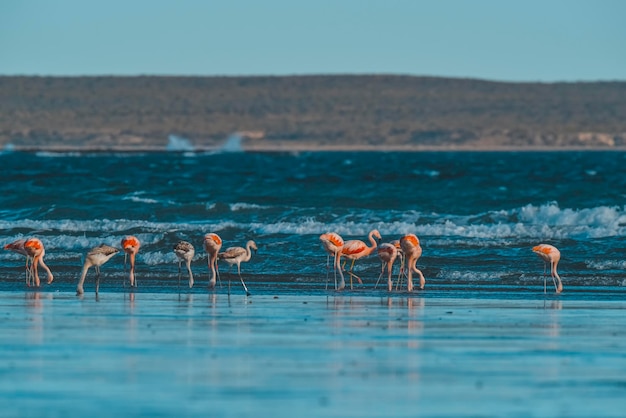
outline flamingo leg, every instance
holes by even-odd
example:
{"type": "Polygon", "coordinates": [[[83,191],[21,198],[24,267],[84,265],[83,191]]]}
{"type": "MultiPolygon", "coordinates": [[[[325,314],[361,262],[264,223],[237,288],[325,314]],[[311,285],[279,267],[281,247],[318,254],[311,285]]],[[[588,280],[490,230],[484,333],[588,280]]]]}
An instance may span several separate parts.
{"type": "Polygon", "coordinates": [[[26,256],[25,273],[26,271],[26,284],[29,288],[31,286],[32,270],[32,266],[29,266],[30,257],[28,256],[26,256]]]}
{"type": "Polygon", "coordinates": [[[555,266],[553,262],[551,262],[551,277],[553,281],[555,288],[556,293],[560,293],[559,292],[555,276],[554,277],[555,271],[555,266]]]}
{"type": "Polygon", "coordinates": [[[215,264],[216,264],[211,254],[210,253],[208,257],[207,264],[208,268],[211,273],[211,278],[208,285],[209,289],[214,289],[216,284],[216,275],[215,264]]]}
{"type": "Polygon", "coordinates": [[[388,290],[390,293],[393,289],[393,281],[392,276],[393,268],[393,264],[387,263],[387,267],[388,275],[387,279],[388,283],[388,290]]]}
{"type": "Polygon", "coordinates": [[[96,295],[98,294],[99,290],[100,272],[100,270],[99,266],[95,266],[96,274],[95,282],[96,288],[96,295]]]}
{"type": "Polygon", "coordinates": [[[375,289],[376,289],[384,273],[384,270],[387,264],[387,262],[383,262],[381,266],[381,272],[379,276],[375,285],[375,289]]]}
{"type": "MultiPolygon", "coordinates": [[[[329,275],[330,263],[330,254],[327,254],[326,274],[326,283],[325,290],[329,289],[328,288],[329,275]]],[[[334,264],[333,267],[334,269],[334,264]]]]}
{"type": "Polygon", "coordinates": [[[127,265],[127,259],[128,255],[125,251],[124,258],[124,274],[123,287],[127,286],[126,285],[126,281],[127,265]]]}
{"type": "Polygon", "coordinates": [[[138,283],[135,276],[135,252],[132,252],[129,257],[130,259],[130,275],[129,279],[130,281],[131,287],[138,287],[138,283]]]}
{"type": "Polygon", "coordinates": [[[217,258],[215,258],[214,265],[215,263],[215,268],[217,279],[218,283],[219,281],[220,288],[222,287],[221,278],[220,279],[219,266],[217,260],[217,258]]]}
{"type": "Polygon", "coordinates": [[[356,278],[360,285],[362,282],[361,278],[357,275],[353,273],[353,269],[355,264],[356,259],[353,259],[352,262],[350,270],[348,272],[349,276],[350,274],[350,279],[351,289],[353,289],[353,283],[352,279],[353,277],[356,278]]]}
{"type": "Polygon", "coordinates": [[[188,259],[186,263],[187,264],[187,268],[189,275],[189,287],[192,288],[194,284],[194,280],[193,275],[191,268],[191,259],[188,259]]]}
{"type": "Polygon", "coordinates": [[[352,262],[351,267],[349,271],[350,279],[351,291],[353,288],[353,281],[352,279],[353,275],[352,270],[354,266],[355,262],[355,259],[353,259],[352,262]]]}
{"type": "Polygon", "coordinates": [[[240,265],[239,263],[237,264],[238,268],[238,274],[242,284],[246,293],[246,296],[250,296],[250,292],[249,292],[247,287],[244,282],[240,272],[240,265]]]}
{"type": "Polygon", "coordinates": [[[178,263],[178,287],[180,287],[181,274],[181,261],[179,258],[178,263]]]}
{"type": "Polygon", "coordinates": [[[335,275],[335,290],[343,290],[345,287],[345,281],[340,261],[341,256],[341,252],[336,252],[335,257],[334,265],[335,275]],[[341,281],[340,282],[338,286],[337,284],[336,277],[336,273],[338,270],[340,277],[341,281]]]}
{"type": "Polygon", "coordinates": [[[37,287],[41,286],[40,285],[40,280],[38,274],[38,265],[39,257],[37,256],[33,258],[31,265],[31,269],[33,270],[34,278],[34,285],[37,287]]]}
{"type": "Polygon", "coordinates": [[[220,277],[220,270],[217,264],[217,258],[215,261],[215,271],[217,274],[217,281],[219,282],[220,286],[221,288],[222,286],[222,279],[220,277]]]}
{"type": "Polygon", "coordinates": [[[400,270],[398,276],[398,281],[396,285],[396,289],[397,291],[400,287],[401,288],[404,277],[406,277],[406,273],[404,263],[405,265],[405,261],[403,256],[401,256],[400,265],[400,270]]]}

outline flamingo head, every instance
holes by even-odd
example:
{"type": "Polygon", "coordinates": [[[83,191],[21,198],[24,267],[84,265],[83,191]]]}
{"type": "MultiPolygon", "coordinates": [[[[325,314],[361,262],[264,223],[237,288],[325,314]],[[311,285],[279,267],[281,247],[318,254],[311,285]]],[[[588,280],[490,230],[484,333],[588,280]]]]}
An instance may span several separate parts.
{"type": "Polygon", "coordinates": [[[258,250],[256,243],[252,240],[250,240],[249,242],[248,240],[247,246],[248,246],[256,253],[258,250]]]}

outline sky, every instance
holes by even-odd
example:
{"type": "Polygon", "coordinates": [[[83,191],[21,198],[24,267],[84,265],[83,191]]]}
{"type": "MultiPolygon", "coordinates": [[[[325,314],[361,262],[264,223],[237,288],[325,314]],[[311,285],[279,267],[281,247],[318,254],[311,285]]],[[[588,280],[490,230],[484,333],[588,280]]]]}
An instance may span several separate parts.
{"type": "Polygon", "coordinates": [[[331,74],[394,74],[472,78],[502,81],[534,82],[626,80],[626,0],[430,0],[307,0],[203,0],[113,0],[101,1],[79,0],[0,0],[0,75],[42,75],[65,76],[94,75],[191,75],[209,76],[331,74]]]}

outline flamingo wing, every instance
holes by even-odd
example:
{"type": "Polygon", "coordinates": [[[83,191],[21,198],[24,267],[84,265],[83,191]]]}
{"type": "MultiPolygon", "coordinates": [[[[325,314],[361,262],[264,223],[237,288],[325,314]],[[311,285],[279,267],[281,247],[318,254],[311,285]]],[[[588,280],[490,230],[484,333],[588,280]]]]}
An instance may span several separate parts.
{"type": "Polygon", "coordinates": [[[244,248],[240,247],[229,247],[231,248],[227,248],[224,252],[218,254],[218,258],[225,260],[233,260],[246,255],[246,251],[244,248]]]}
{"type": "Polygon", "coordinates": [[[349,256],[356,256],[358,255],[367,249],[366,245],[363,241],[357,240],[352,240],[344,243],[343,249],[342,250],[342,254],[349,256]]]}

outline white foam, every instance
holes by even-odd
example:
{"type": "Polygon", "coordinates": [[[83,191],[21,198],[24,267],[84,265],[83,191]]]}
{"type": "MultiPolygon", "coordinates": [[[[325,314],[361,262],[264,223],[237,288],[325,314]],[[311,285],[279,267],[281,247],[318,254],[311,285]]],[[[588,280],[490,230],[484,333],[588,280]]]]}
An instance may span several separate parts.
{"type": "Polygon", "coordinates": [[[174,152],[178,152],[182,151],[187,152],[193,152],[195,149],[190,140],[177,135],[171,134],[168,138],[168,143],[166,147],[166,151],[174,152]]]}
{"type": "Polygon", "coordinates": [[[269,207],[256,204],[244,203],[235,203],[229,205],[231,211],[249,210],[264,209],[269,209],[269,207]]]}
{"type": "Polygon", "coordinates": [[[228,152],[226,153],[235,152],[243,152],[242,142],[242,138],[239,134],[235,133],[229,136],[220,148],[218,152],[228,152]]]}
{"type": "MultiPolygon", "coordinates": [[[[456,240],[471,239],[476,242],[485,241],[485,245],[495,242],[523,239],[581,239],[626,236],[626,216],[623,209],[615,207],[602,207],[579,209],[562,209],[552,203],[539,206],[528,205],[508,211],[496,211],[492,213],[467,216],[422,214],[411,212],[404,214],[392,214],[387,221],[380,220],[368,221],[381,217],[371,213],[335,218],[331,222],[318,220],[314,217],[304,217],[286,221],[264,223],[260,222],[236,222],[231,220],[213,221],[197,221],[182,223],[124,219],[78,220],[0,220],[0,229],[5,230],[19,230],[21,234],[29,235],[36,234],[62,236],[67,233],[73,242],[69,248],[84,248],[95,243],[92,238],[81,238],[84,234],[104,237],[113,236],[119,239],[129,231],[150,231],[145,238],[149,241],[157,242],[163,234],[179,231],[202,235],[208,232],[218,232],[228,228],[248,231],[260,235],[278,234],[295,235],[311,235],[334,231],[345,237],[364,239],[371,230],[378,229],[386,241],[412,232],[420,236],[439,237],[456,240]]],[[[266,207],[247,203],[230,204],[231,211],[267,209],[266,207]]]]}
{"type": "Polygon", "coordinates": [[[157,200],[148,198],[144,198],[137,196],[126,196],[121,199],[123,200],[128,200],[139,203],[143,203],[154,204],[159,203],[157,200]]]}
{"type": "Polygon", "coordinates": [[[78,157],[82,156],[82,154],[78,152],[59,152],[43,151],[39,151],[34,154],[38,157],[47,158],[68,157],[78,157]]]}
{"type": "Polygon", "coordinates": [[[626,270],[626,261],[622,260],[590,260],[585,262],[586,266],[591,269],[600,270],[602,271],[607,270],[626,270]]]}

